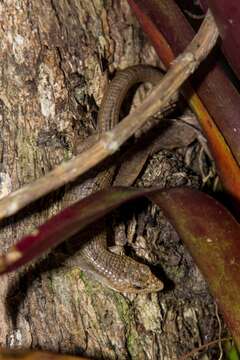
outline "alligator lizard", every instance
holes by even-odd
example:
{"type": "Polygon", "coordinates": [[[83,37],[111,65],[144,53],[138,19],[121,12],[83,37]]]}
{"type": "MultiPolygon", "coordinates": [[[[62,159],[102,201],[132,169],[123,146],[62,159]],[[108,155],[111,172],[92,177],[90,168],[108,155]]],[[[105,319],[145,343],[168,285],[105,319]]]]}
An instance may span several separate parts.
{"type": "MultiPolygon", "coordinates": [[[[83,247],[80,252],[79,258],[79,267],[91,275],[95,279],[109,287],[120,292],[147,292],[158,291],[163,288],[163,284],[151,271],[147,265],[138,262],[126,256],[119,255],[108,251],[107,246],[106,231],[100,231],[97,235],[95,234],[83,247]]],[[[130,88],[135,84],[148,82],[154,86],[158,83],[162,76],[158,70],[146,65],[137,65],[118,72],[110,84],[106,93],[103,98],[101,106],[98,115],[98,134],[112,129],[116,125],[119,120],[119,116],[122,103],[130,88]]],[[[112,166],[107,170],[105,170],[98,175],[98,184],[102,188],[110,186],[116,168],[112,166]]]]}

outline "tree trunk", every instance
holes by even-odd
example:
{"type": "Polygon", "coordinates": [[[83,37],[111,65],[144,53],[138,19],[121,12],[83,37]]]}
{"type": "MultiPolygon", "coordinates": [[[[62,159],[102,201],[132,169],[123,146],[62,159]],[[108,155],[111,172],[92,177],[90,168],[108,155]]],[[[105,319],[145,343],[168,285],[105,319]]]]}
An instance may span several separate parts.
{"type": "MultiPolygon", "coordinates": [[[[3,0],[0,4],[1,25],[0,29],[1,45],[0,54],[1,86],[0,101],[1,141],[0,145],[2,162],[0,175],[2,196],[40,177],[63,161],[72,157],[76,139],[85,139],[95,126],[97,112],[108,78],[115,70],[139,63],[158,64],[157,56],[133,16],[126,0],[111,1],[89,0],[3,0]]],[[[66,244],[59,247],[39,261],[20,271],[1,278],[0,295],[0,346],[14,349],[38,349],[108,359],[177,359],[179,355],[217,337],[220,326],[214,303],[208,294],[205,283],[171,226],[165,222],[160,212],[160,220],[156,221],[161,231],[155,235],[155,253],[143,252],[144,257],[150,262],[161,265],[166,277],[171,280],[162,293],[146,295],[124,295],[104,287],[89,278],[77,268],[72,269],[62,261],[68,249],[66,244]]],[[[86,195],[80,179],[71,186],[67,186],[26,208],[17,215],[4,221],[1,228],[1,248],[4,252],[21,237],[74,201],[86,195]]],[[[156,208],[148,206],[143,215],[136,214],[135,218],[144,218],[145,230],[138,229],[138,241],[144,241],[148,249],[148,233],[157,229],[155,224],[150,230],[146,220],[156,208]]],[[[209,352],[207,359],[216,358],[216,352],[209,352]]],[[[138,255],[142,256],[139,246],[132,244],[138,255]]],[[[155,156],[152,161],[162,161],[155,156]]],[[[87,193],[91,192],[91,180],[87,193]]]]}

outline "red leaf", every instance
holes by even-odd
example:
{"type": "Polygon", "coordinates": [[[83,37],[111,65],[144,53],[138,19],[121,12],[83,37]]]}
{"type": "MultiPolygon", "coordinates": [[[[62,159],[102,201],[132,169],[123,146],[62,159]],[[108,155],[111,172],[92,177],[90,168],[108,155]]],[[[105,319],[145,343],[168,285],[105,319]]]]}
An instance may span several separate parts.
{"type": "Polygon", "coordinates": [[[40,255],[50,247],[55,246],[124,202],[128,201],[140,196],[145,195],[161,207],[176,229],[187,246],[199,267],[208,281],[210,289],[215,297],[238,346],[240,347],[240,310],[239,306],[240,300],[240,226],[228,211],[219,203],[209,196],[198,191],[187,188],[178,188],[166,190],[153,189],[149,190],[126,188],[113,188],[101,191],[84,199],[59,213],[37,229],[34,233],[23,238],[5,255],[1,256],[0,261],[1,273],[5,273],[13,270],[40,255]]]}
{"type": "MultiPolygon", "coordinates": [[[[240,165],[240,143],[239,139],[240,127],[239,117],[240,113],[240,95],[217,62],[215,57],[211,57],[211,62],[209,58],[201,66],[195,77],[193,77],[195,87],[197,94],[192,90],[189,84],[183,88],[183,92],[189,103],[196,113],[208,139],[211,151],[216,163],[219,174],[226,190],[237,199],[240,200],[240,190],[239,181],[240,171],[236,159],[240,165]]],[[[148,36],[159,56],[165,64],[168,67],[175,56],[182,52],[194,36],[194,32],[184,16],[176,4],[173,0],[162,0],[158,1],[152,0],[128,0],[143,29],[148,36]]]]}
{"type": "Polygon", "coordinates": [[[207,0],[202,4],[205,10],[208,4],[215,19],[220,32],[221,37],[223,41],[223,45],[222,48],[233,69],[240,80],[240,64],[239,60],[240,52],[240,39],[239,35],[240,29],[240,9],[238,0],[227,0],[229,1],[221,0],[207,0]]]}

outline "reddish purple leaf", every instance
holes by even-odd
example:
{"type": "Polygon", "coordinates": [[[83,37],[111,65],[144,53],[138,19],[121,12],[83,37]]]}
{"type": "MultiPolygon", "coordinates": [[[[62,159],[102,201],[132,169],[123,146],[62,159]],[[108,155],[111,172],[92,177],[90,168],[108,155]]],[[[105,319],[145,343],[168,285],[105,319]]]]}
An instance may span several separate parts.
{"type": "Polygon", "coordinates": [[[21,350],[5,350],[1,348],[0,355],[0,359],[11,360],[63,360],[87,360],[87,358],[83,357],[67,355],[58,354],[50,352],[21,350]]]}
{"type": "Polygon", "coordinates": [[[187,246],[199,267],[208,281],[211,290],[237,343],[240,349],[240,278],[239,274],[240,268],[240,226],[230,213],[218,202],[206,194],[187,188],[178,188],[166,190],[152,189],[113,188],[101,191],[84,199],[59,213],[39,228],[31,235],[25,237],[4,255],[0,259],[0,268],[2,273],[11,271],[40,255],[50,247],[55,246],[124,202],[131,200],[137,197],[145,195],[161,207],[176,229],[187,246]]]}
{"type": "Polygon", "coordinates": [[[117,190],[107,189],[92,195],[68,207],[64,210],[56,215],[39,227],[35,229],[32,233],[22,238],[16,245],[11,248],[7,254],[0,257],[0,274],[12,271],[32,260],[53,247],[54,247],[78,232],[89,224],[100,218],[117,206],[126,201],[139,196],[140,192],[135,189],[135,190],[129,192],[127,189],[118,191],[117,190]]]}
{"type": "Polygon", "coordinates": [[[240,54],[240,39],[239,35],[240,31],[240,7],[239,0],[227,0],[229,1],[221,0],[208,0],[206,1],[212,12],[218,26],[221,37],[223,41],[223,50],[232,67],[239,79],[240,79],[240,64],[239,60],[240,54]]]}
{"type": "MultiPolygon", "coordinates": [[[[237,161],[240,165],[240,143],[239,139],[240,129],[239,121],[240,111],[240,96],[236,89],[225,74],[221,66],[217,63],[216,58],[213,57],[202,64],[197,72],[194,83],[194,88],[197,93],[205,105],[216,124],[222,133],[228,145],[231,149],[237,161]]],[[[175,57],[183,51],[193,38],[195,33],[179,8],[173,0],[163,0],[159,1],[153,0],[128,0],[128,1],[144,30],[148,36],[159,56],[168,68],[172,52],[175,57]],[[167,53],[162,51],[161,43],[166,44],[169,48],[167,53]]]]}

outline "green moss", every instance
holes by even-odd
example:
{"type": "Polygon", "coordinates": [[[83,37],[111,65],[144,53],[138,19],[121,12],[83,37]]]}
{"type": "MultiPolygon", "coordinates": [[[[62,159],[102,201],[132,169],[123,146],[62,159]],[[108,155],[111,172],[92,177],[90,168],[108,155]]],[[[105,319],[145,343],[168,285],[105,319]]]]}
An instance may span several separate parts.
{"type": "Polygon", "coordinates": [[[79,276],[82,281],[83,282],[85,287],[85,291],[87,295],[92,296],[95,292],[94,287],[92,281],[85,273],[85,272],[79,269],[78,268],[79,274],[79,276]]]}
{"type": "Polygon", "coordinates": [[[127,347],[132,359],[139,359],[140,357],[140,353],[142,353],[142,347],[139,340],[138,334],[135,328],[131,328],[127,337],[127,347]]]}
{"type": "Polygon", "coordinates": [[[131,356],[132,359],[139,359],[139,353],[142,352],[142,347],[140,343],[138,334],[135,325],[134,315],[132,311],[131,307],[127,299],[119,293],[112,291],[111,295],[114,298],[117,309],[119,316],[125,325],[126,329],[126,339],[128,351],[131,356]]]}
{"type": "Polygon", "coordinates": [[[69,149],[64,149],[63,160],[63,161],[67,161],[71,159],[73,156],[73,155],[72,151],[68,150],[69,149]]]}
{"type": "Polygon", "coordinates": [[[47,281],[47,287],[50,293],[54,293],[54,289],[52,276],[49,276],[48,279],[50,281],[47,281]]]}
{"type": "Polygon", "coordinates": [[[129,307],[129,305],[126,299],[119,293],[112,290],[111,293],[112,293],[112,297],[114,298],[117,309],[117,311],[121,320],[123,321],[125,325],[128,325],[131,321],[133,319],[133,315],[129,307]]]}

